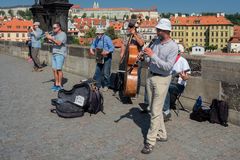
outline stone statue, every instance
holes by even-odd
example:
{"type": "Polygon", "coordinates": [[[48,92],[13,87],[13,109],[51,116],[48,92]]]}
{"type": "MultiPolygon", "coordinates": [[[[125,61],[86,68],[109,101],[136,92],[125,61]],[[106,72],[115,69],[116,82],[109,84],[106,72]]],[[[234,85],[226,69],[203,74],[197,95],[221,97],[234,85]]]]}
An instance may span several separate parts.
{"type": "Polygon", "coordinates": [[[68,0],[40,0],[40,5],[48,4],[55,3],[67,3],[70,1],[68,0]]]}
{"type": "Polygon", "coordinates": [[[35,5],[38,5],[40,3],[39,0],[35,0],[35,5]]]}

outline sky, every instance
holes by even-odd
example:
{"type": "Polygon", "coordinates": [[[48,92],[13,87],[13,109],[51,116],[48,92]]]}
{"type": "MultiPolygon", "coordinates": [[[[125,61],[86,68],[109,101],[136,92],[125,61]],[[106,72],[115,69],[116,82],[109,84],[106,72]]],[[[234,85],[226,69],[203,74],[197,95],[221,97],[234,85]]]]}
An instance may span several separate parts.
{"type": "MultiPolygon", "coordinates": [[[[70,3],[76,4],[80,4],[82,8],[87,8],[92,7],[94,1],[98,1],[101,8],[110,7],[118,7],[139,8],[149,8],[153,6],[157,7],[159,12],[172,12],[193,13],[210,12],[218,12],[233,13],[240,12],[240,0],[70,0],[70,3]]],[[[34,0],[0,0],[0,7],[18,5],[32,5],[34,2],[34,0]]]]}

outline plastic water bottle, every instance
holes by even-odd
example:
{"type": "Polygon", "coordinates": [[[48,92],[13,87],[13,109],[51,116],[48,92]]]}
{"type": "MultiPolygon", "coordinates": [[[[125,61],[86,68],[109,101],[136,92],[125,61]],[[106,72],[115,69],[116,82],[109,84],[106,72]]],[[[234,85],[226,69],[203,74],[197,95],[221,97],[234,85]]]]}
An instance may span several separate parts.
{"type": "Polygon", "coordinates": [[[193,109],[194,112],[196,112],[201,108],[202,104],[202,97],[200,96],[199,95],[198,99],[197,99],[193,109]]]}

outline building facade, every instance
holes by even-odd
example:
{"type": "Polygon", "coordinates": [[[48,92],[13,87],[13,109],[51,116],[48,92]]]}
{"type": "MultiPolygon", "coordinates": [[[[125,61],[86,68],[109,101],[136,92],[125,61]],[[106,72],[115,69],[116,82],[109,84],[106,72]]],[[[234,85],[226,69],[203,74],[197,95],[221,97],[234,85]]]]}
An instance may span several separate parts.
{"type": "Polygon", "coordinates": [[[98,3],[94,2],[93,7],[91,8],[81,8],[80,5],[75,5],[70,9],[69,13],[72,17],[76,16],[80,18],[81,17],[84,15],[86,15],[86,17],[95,18],[100,18],[105,17],[108,19],[113,19],[122,20],[128,18],[130,18],[133,14],[137,15],[141,14],[144,18],[147,17],[151,19],[155,19],[159,17],[159,15],[156,7],[155,7],[148,9],[142,9],[124,8],[100,8],[98,3]]]}
{"type": "Polygon", "coordinates": [[[17,41],[24,42],[28,39],[27,35],[28,27],[30,27],[34,24],[33,23],[32,21],[25,20],[14,18],[13,19],[6,21],[3,22],[0,27],[0,40],[13,41],[17,41]]]}
{"type": "Polygon", "coordinates": [[[234,34],[230,39],[228,43],[228,52],[235,53],[240,53],[240,26],[234,26],[234,34]]]}
{"type": "Polygon", "coordinates": [[[228,20],[224,17],[224,14],[218,14],[215,16],[188,16],[190,17],[182,16],[180,17],[175,15],[175,16],[170,18],[172,24],[173,30],[171,33],[172,38],[176,40],[178,42],[183,43],[186,48],[189,48],[193,46],[216,46],[218,50],[228,47],[227,46],[228,41],[233,34],[233,24],[228,20]]]}

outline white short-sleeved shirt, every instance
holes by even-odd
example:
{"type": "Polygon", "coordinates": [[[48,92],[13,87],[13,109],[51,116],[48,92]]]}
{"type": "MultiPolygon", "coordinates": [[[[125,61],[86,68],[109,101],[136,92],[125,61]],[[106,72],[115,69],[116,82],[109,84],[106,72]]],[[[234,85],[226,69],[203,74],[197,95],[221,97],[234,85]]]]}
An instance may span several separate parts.
{"type": "MultiPolygon", "coordinates": [[[[182,57],[180,57],[176,63],[174,65],[172,71],[173,74],[182,72],[183,71],[189,70],[190,68],[190,67],[186,59],[182,57]]],[[[186,86],[186,83],[188,82],[184,81],[180,76],[178,79],[178,84],[180,84],[186,86]]],[[[192,72],[190,71],[186,72],[189,74],[192,72]]]]}

